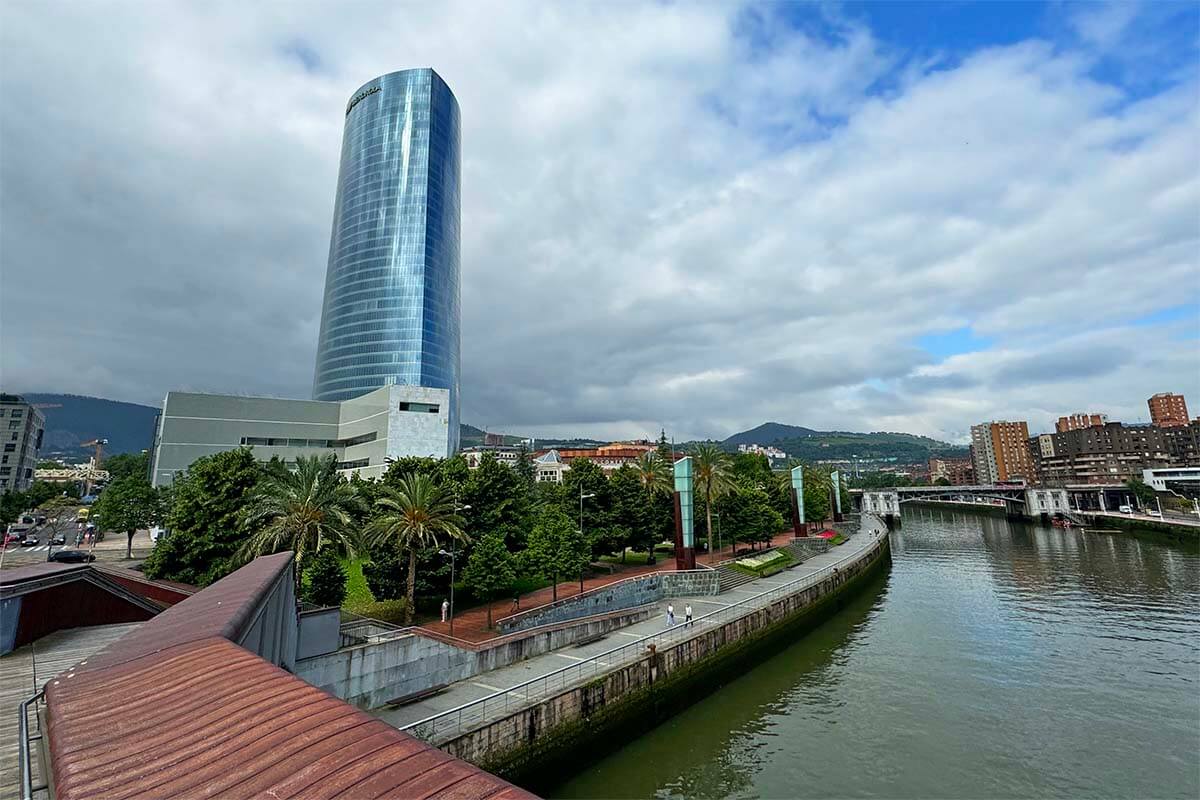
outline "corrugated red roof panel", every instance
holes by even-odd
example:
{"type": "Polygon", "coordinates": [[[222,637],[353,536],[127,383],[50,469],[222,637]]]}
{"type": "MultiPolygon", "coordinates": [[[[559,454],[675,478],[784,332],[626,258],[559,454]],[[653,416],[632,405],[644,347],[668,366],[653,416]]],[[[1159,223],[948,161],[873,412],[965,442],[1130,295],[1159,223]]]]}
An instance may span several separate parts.
{"type": "Polygon", "coordinates": [[[91,798],[179,798],[268,796],[273,798],[346,797],[460,798],[467,800],[534,797],[502,780],[415,739],[311,685],[219,636],[178,645],[106,668],[101,676],[89,670],[67,673],[47,685],[48,730],[56,795],[60,800],[91,798]]]}
{"type": "Polygon", "coordinates": [[[201,591],[176,604],[158,615],[148,624],[124,637],[89,660],[88,669],[106,668],[181,644],[216,636],[237,641],[245,631],[258,600],[275,582],[291,562],[292,553],[285,552],[259,558],[201,591]]]}

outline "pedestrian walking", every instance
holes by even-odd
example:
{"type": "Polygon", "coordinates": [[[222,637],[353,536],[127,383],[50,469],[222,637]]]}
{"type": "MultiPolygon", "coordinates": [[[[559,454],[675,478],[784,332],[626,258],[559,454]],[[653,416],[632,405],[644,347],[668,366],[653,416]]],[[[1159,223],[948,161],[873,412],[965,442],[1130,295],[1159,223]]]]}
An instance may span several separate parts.
{"type": "Polygon", "coordinates": [[[685,605],[685,623],[687,627],[691,627],[693,624],[693,611],[690,603],[685,605]]]}
{"type": "Polygon", "coordinates": [[[667,627],[669,628],[673,626],[675,622],[675,618],[674,613],[673,604],[669,604],[667,610],[666,616],[667,622],[667,627]]]}
{"type": "Polygon", "coordinates": [[[510,608],[510,612],[514,612],[519,611],[519,603],[520,597],[519,592],[514,592],[511,609],[510,608]]]}
{"type": "Polygon", "coordinates": [[[448,600],[444,600],[441,606],[441,620],[444,624],[448,619],[449,608],[449,604],[448,600]]]}

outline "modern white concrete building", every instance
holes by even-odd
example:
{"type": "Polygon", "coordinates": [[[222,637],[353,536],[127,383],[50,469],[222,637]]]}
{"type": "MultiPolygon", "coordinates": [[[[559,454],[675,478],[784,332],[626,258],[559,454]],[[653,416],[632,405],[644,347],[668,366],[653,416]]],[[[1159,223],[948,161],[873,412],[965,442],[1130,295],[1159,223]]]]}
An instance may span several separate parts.
{"type": "Polygon", "coordinates": [[[168,485],[199,457],[248,446],[262,462],[277,457],[290,465],[300,456],[335,454],[343,474],[377,478],[385,471],[388,460],[408,456],[445,458],[452,454],[450,423],[450,391],[442,389],[391,384],[346,401],[321,401],[174,392],[167,393],[158,423],[153,450],[152,482],[156,485],[168,485]]]}

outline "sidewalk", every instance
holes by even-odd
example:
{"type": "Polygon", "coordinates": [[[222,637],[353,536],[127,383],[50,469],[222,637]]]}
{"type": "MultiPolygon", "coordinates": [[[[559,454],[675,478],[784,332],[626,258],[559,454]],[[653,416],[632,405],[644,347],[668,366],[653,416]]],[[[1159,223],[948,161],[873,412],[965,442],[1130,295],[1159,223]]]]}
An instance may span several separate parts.
{"type": "MultiPolygon", "coordinates": [[[[678,628],[682,621],[684,607],[690,602],[697,618],[813,574],[825,567],[869,548],[876,541],[870,534],[854,536],[843,545],[808,560],[798,566],[767,578],[760,578],[719,595],[665,600],[660,602],[658,612],[650,619],[613,632],[602,639],[582,646],[569,646],[455,683],[439,694],[399,708],[370,710],[371,714],[397,727],[402,727],[485,697],[602,654],[646,636],[663,631],[667,603],[674,604],[678,628]]],[[[598,666],[601,673],[620,665],[599,661],[598,666]]],[[[713,622],[699,619],[694,628],[697,632],[713,622]]]]}

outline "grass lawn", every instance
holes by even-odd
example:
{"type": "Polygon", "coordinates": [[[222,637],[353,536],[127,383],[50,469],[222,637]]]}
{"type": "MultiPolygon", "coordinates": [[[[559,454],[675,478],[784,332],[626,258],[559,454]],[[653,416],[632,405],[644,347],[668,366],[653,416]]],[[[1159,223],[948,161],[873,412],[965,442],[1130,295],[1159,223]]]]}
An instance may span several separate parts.
{"type": "MultiPolygon", "coordinates": [[[[627,550],[625,565],[645,565],[648,553],[644,551],[627,550]]],[[[598,560],[600,562],[621,565],[621,553],[616,554],[608,554],[600,556],[598,560]]]]}
{"type": "Polygon", "coordinates": [[[343,607],[374,602],[374,598],[368,586],[362,570],[362,565],[366,559],[343,559],[342,563],[348,573],[347,593],[343,607]]]}

